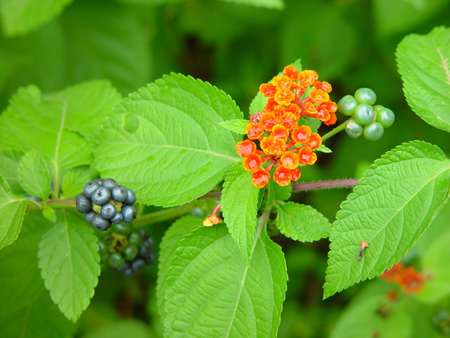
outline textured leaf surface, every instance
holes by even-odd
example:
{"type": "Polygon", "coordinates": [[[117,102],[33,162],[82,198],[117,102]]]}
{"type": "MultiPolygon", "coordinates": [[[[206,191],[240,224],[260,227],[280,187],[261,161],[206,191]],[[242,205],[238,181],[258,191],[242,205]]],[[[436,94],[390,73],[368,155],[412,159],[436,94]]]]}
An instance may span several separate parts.
{"type": "Polygon", "coordinates": [[[308,205],[299,204],[292,202],[287,202],[278,208],[278,212],[276,220],[276,225],[282,234],[292,239],[303,242],[310,242],[322,239],[328,237],[331,231],[331,225],[327,218],[315,209],[308,205]]]}
{"type": "Polygon", "coordinates": [[[5,180],[0,177],[0,249],[14,242],[19,235],[22,225],[23,218],[25,213],[27,202],[26,198],[17,197],[13,195],[9,186],[5,180]]]}
{"type": "Polygon", "coordinates": [[[246,127],[249,122],[248,120],[242,119],[234,119],[236,120],[232,120],[221,122],[220,125],[228,130],[233,131],[231,132],[237,133],[243,135],[247,134],[246,127]]]}
{"type": "Polygon", "coordinates": [[[51,297],[68,319],[75,321],[87,307],[94,293],[94,289],[97,284],[100,270],[97,240],[92,228],[86,224],[83,218],[68,212],[62,212],[59,222],[44,235],[39,246],[39,265],[46,287],[50,292],[51,297]]]}
{"type": "Polygon", "coordinates": [[[33,150],[26,152],[20,161],[17,174],[21,185],[26,192],[41,199],[41,200],[46,201],[51,192],[50,181],[50,175],[48,171],[48,166],[44,158],[36,150],[33,150]]]}
{"type": "Polygon", "coordinates": [[[271,179],[268,184],[267,203],[269,205],[273,203],[275,201],[284,201],[288,200],[291,196],[292,192],[292,187],[291,185],[285,186],[284,187],[279,185],[271,179]]]}
{"type": "Polygon", "coordinates": [[[12,245],[0,251],[0,284],[2,288],[0,295],[0,329],[2,337],[56,338],[72,336],[73,326],[62,314],[50,298],[40,274],[37,257],[39,243],[43,234],[51,225],[38,212],[26,216],[20,238],[12,245]]]}
{"type": "Polygon", "coordinates": [[[77,1],[64,13],[62,24],[67,42],[66,46],[67,50],[66,55],[67,64],[65,68],[67,72],[67,81],[72,84],[91,79],[108,79],[122,94],[127,94],[149,82],[150,76],[150,66],[152,62],[145,32],[140,25],[133,12],[126,7],[109,1],[105,2],[91,1],[77,1]]]}
{"type": "MultiPolygon", "coordinates": [[[[2,136],[0,140],[0,147],[25,151],[34,150],[40,153],[51,162],[52,175],[59,176],[63,170],[79,165],[91,163],[91,148],[87,141],[77,133],[68,130],[68,121],[72,120],[67,113],[70,108],[67,101],[57,94],[43,95],[37,87],[31,85],[24,88],[20,88],[12,98],[8,107],[0,116],[0,132],[2,136]]],[[[71,99],[76,100],[76,96],[71,99]]]]}
{"type": "Polygon", "coordinates": [[[415,113],[425,121],[435,127],[450,132],[450,28],[437,27],[427,35],[419,35],[413,34],[405,37],[399,45],[396,54],[399,71],[402,76],[405,95],[408,102],[415,113]]]}
{"type": "Polygon", "coordinates": [[[360,281],[377,276],[400,260],[427,228],[439,209],[448,198],[449,190],[450,162],[438,147],[424,142],[414,141],[402,145],[386,153],[371,166],[354,190],[342,204],[330,237],[331,243],[329,255],[326,282],[324,288],[324,296],[328,297],[360,281]],[[370,244],[365,250],[360,261],[358,259],[360,247],[363,240],[370,244]]]}
{"type": "Polygon", "coordinates": [[[281,248],[270,240],[264,231],[255,238],[251,263],[247,265],[225,226],[218,225],[211,228],[201,227],[184,236],[179,242],[173,255],[166,278],[167,288],[164,302],[166,313],[164,324],[166,337],[276,337],[287,283],[286,266],[281,248]]]}
{"type": "Polygon", "coordinates": [[[67,171],[64,176],[62,182],[62,190],[65,198],[69,199],[76,196],[82,192],[85,184],[95,177],[95,170],[88,166],[78,166],[80,167],[73,168],[67,171]]]}
{"type": "Polygon", "coordinates": [[[7,35],[12,36],[26,33],[49,21],[60,13],[73,0],[2,0],[0,3],[0,7],[2,15],[2,19],[3,27],[7,35]]]}
{"type": "Polygon", "coordinates": [[[96,153],[97,169],[106,177],[113,177],[124,185],[134,190],[140,203],[168,206],[180,205],[191,201],[209,191],[223,178],[223,174],[235,163],[241,160],[234,150],[238,137],[218,124],[225,120],[242,118],[242,114],[232,99],[223,92],[207,83],[177,74],[164,77],[132,94],[117,107],[117,114],[110,116],[103,131],[104,138],[96,153]]]}
{"type": "Polygon", "coordinates": [[[235,242],[239,248],[246,262],[250,261],[253,242],[256,234],[256,221],[259,190],[251,182],[251,172],[245,171],[239,162],[227,175],[223,186],[221,202],[224,220],[235,242]]]}
{"type": "Polygon", "coordinates": [[[231,2],[243,5],[247,5],[272,9],[276,9],[280,10],[284,9],[284,4],[283,0],[220,0],[222,1],[231,2]]]}
{"type": "Polygon", "coordinates": [[[167,291],[166,278],[167,272],[170,267],[170,262],[177,247],[178,242],[187,234],[193,230],[202,226],[198,219],[191,216],[186,216],[177,220],[165,233],[160,245],[158,272],[157,287],[156,291],[157,297],[158,312],[163,322],[166,315],[164,307],[165,292],[167,291]]]}
{"type": "Polygon", "coordinates": [[[0,177],[4,178],[7,182],[13,192],[24,192],[19,182],[17,175],[17,170],[20,160],[23,155],[23,153],[19,151],[9,150],[0,150],[0,177]]]}

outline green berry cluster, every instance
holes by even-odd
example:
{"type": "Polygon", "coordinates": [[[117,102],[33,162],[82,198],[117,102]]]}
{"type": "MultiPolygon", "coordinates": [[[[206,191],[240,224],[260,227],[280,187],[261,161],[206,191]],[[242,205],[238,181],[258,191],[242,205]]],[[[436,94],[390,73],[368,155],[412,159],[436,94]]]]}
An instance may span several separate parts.
{"type": "Polygon", "coordinates": [[[154,241],[144,229],[134,229],[131,224],[120,223],[118,224],[113,224],[109,230],[105,232],[99,233],[99,251],[101,258],[103,264],[110,267],[113,270],[118,271],[127,276],[131,276],[144,267],[144,266],[153,264],[155,257],[153,250],[154,241]]]}
{"type": "Polygon", "coordinates": [[[345,130],[347,134],[353,138],[357,138],[362,135],[369,141],[377,141],[384,135],[384,128],[389,128],[395,122],[395,115],[392,110],[381,105],[374,105],[376,101],[376,95],[374,91],[368,88],[360,88],[355,92],[354,96],[350,95],[344,96],[338,103],[338,109],[342,114],[353,117],[347,122],[345,130]]]}

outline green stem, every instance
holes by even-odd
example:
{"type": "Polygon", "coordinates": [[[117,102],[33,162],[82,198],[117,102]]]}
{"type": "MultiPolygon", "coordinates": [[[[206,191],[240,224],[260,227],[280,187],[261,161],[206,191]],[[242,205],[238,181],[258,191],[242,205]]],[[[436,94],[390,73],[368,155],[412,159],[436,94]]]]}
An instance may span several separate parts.
{"type": "MultiPolygon", "coordinates": [[[[66,201],[48,201],[46,205],[53,209],[74,208],[76,207],[76,203],[73,202],[73,200],[68,200],[66,201]],[[64,203],[54,203],[56,202],[66,202],[64,203]]],[[[27,212],[32,212],[39,211],[43,210],[44,206],[44,204],[35,203],[30,201],[29,202],[34,204],[28,204],[27,208],[27,212]]]]}
{"type": "Polygon", "coordinates": [[[338,126],[333,129],[329,132],[322,136],[322,143],[326,141],[329,138],[344,130],[346,126],[346,125],[350,119],[348,119],[338,126]]]}
{"type": "Polygon", "coordinates": [[[133,222],[133,226],[140,227],[149,224],[157,223],[173,219],[183,215],[195,209],[198,205],[197,200],[182,206],[172,208],[164,209],[163,210],[147,214],[137,219],[133,222]]]}

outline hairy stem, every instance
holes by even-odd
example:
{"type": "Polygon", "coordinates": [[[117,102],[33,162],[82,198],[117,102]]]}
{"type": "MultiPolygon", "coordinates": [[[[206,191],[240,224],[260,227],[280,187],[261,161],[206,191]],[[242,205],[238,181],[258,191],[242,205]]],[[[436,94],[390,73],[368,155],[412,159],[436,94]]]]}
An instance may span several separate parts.
{"type": "Polygon", "coordinates": [[[341,124],[336,127],[329,132],[322,136],[322,142],[326,141],[329,138],[344,130],[346,126],[346,125],[350,119],[348,119],[341,124]]]}
{"type": "Polygon", "coordinates": [[[134,221],[133,222],[133,226],[138,227],[154,223],[157,223],[173,219],[181,216],[189,212],[199,206],[197,200],[182,206],[165,209],[155,212],[144,215],[134,221]]]}
{"type": "Polygon", "coordinates": [[[320,181],[312,182],[307,182],[292,184],[293,191],[318,190],[320,189],[339,188],[350,188],[354,187],[358,185],[358,179],[341,179],[339,180],[320,181]]]}

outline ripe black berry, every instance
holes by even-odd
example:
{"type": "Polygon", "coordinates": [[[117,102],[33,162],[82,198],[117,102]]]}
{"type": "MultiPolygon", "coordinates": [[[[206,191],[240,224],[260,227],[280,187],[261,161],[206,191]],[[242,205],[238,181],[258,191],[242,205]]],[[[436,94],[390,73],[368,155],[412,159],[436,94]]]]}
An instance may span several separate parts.
{"type": "Polygon", "coordinates": [[[113,224],[119,224],[122,222],[131,223],[136,217],[136,210],[133,205],[136,199],[136,197],[133,191],[117,184],[115,180],[109,178],[107,179],[96,179],[85,184],[83,189],[83,193],[77,196],[76,203],[77,211],[86,213],[85,220],[92,224],[94,228],[101,231],[105,231],[113,224]]]}

